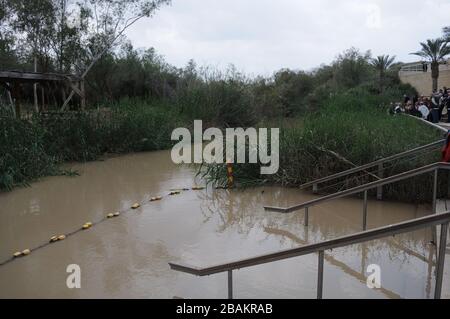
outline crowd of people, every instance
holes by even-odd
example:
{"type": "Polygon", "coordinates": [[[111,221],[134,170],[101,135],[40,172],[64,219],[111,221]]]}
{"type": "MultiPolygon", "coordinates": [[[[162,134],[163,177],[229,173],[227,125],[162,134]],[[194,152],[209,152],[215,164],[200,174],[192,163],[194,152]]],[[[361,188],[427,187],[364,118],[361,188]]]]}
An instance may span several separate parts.
{"type": "Polygon", "coordinates": [[[449,114],[450,110],[450,89],[443,87],[442,89],[433,91],[433,92],[429,97],[416,95],[412,97],[405,95],[403,99],[403,102],[391,103],[390,112],[395,114],[404,113],[423,118],[424,119],[435,123],[441,121],[445,118],[448,123],[450,123],[450,118],[449,114]]]}

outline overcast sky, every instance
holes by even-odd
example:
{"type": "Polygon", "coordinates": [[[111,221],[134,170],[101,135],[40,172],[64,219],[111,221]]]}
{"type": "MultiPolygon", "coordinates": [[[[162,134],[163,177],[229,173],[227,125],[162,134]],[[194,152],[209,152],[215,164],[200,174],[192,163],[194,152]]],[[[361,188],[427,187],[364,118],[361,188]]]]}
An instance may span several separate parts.
{"type": "Polygon", "coordinates": [[[404,62],[411,62],[418,59],[408,53],[419,50],[419,41],[441,36],[442,27],[450,24],[450,0],[196,0],[173,0],[171,6],[163,7],[153,18],[142,20],[128,31],[127,35],[136,48],[154,47],[171,64],[182,68],[191,57],[200,65],[211,65],[223,68],[232,63],[240,70],[255,75],[269,75],[281,68],[309,70],[323,63],[329,63],[341,52],[353,46],[363,51],[370,49],[374,55],[385,54],[396,55],[398,59],[404,62]]]}

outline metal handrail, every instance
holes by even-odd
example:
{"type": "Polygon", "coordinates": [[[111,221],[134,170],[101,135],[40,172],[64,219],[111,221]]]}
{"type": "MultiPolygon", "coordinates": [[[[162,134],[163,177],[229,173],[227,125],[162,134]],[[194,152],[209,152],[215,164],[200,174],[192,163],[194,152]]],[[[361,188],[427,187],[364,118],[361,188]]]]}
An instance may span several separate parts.
{"type": "Polygon", "coordinates": [[[434,297],[438,300],[441,296],[443,274],[448,225],[450,221],[450,211],[440,214],[436,214],[399,223],[357,233],[317,243],[258,256],[218,265],[204,268],[200,268],[183,264],[169,263],[171,269],[199,276],[205,276],[224,272],[228,272],[228,297],[233,298],[233,290],[232,271],[235,270],[268,263],[281,260],[310,254],[314,253],[318,253],[318,258],[317,299],[322,298],[323,290],[324,252],[326,250],[352,245],[399,234],[414,231],[419,229],[441,225],[441,230],[439,251],[437,264],[435,292],[434,297]]]}
{"type": "Polygon", "coordinates": [[[387,157],[356,167],[340,172],[321,178],[300,185],[300,188],[303,189],[312,186],[314,191],[317,191],[318,184],[322,183],[342,177],[355,173],[366,170],[370,168],[378,166],[379,174],[380,176],[383,170],[382,165],[387,162],[420,152],[443,144],[446,139],[442,139],[429,144],[428,144],[412,149],[387,157]]]}
{"type": "MultiPolygon", "coordinates": [[[[433,199],[433,207],[435,209],[437,177],[437,170],[441,169],[450,170],[450,163],[438,162],[418,168],[385,178],[335,193],[331,194],[296,205],[288,207],[282,207],[264,206],[265,210],[287,213],[293,212],[304,208],[307,209],[320,203],[347,196],[359,193],[364,192],[364,196],[365,208],[367,203],[367,191],[372,189],[403,180],[420,175],[430,172],[435,172],[433,199]]],[[[307,211],[305,215],[309,214],[307,211]]]]}
{"type": "Polygon", "coordinates": [[[404,116],[407,116],[415,119],[423,123],[433,127],[434,128],[440,130],[444,133],[446,134],[448,133],[448,129],[443,127],[439,125],[426,120],[420,117],[415,116],[410,114],[402,113],[400,113],[404,116]]]}

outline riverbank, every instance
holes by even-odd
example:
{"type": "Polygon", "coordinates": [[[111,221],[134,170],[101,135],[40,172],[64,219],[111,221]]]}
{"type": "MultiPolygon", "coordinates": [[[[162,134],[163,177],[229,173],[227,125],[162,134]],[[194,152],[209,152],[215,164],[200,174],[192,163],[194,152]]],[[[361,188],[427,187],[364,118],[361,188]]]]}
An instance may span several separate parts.
{"type": "MultiPolygon", "coordinates": [[[[259,164],[234,165],[236,185],[247,186],[267,184],[295,187],[305,182],[350,168],[348,162],[342,161],[340,156],[354,164],[359,165],[441,139],[443,133],[412,118],[388,115],[385,108],[386,97],[371,95],[363,91],[355,91],[335,95],[324,101],[319,111],[288,119],[284,118],[260,119],[258,127],[280,127],[280,168],[277,174],[260,176],[259,164]]],[[[66,113],[54,115],[42,114],[33,115],[29,120],[19,120],[3,113],[0,119],[3,132],[0,136],[0,151],[3,155],[0,162],[0,190],[10,190],[17,186],[24,186],[41,177],[52,175],[76,175],[77,172],[60,168],[62,163],[70,161],[87,161],[96,160],[107,154],[122,154],[131,152],[150,151],[170,148],[174,142],[170,140],[172,130],[177,127],[192,127],[193,120],[181,112],[179,107],[165,102],[151,103],[139,100],[123,102],[106,109],[84,112],[66,113]]],[[[419,177],[412,182],[400,183],[386,187],[385,196],[390,199],[423,201],[428,199],[431,191],[431,178],[419,177]]],[[[434,153],[428,153],[407,162],[395,162],[386,172],[385,176],[440,160],[440,152],[434,153]]],[[[224,184],[226,179],[225,165],[208,165],[206,169],[205,179],[216,184],[224,184]]],[[[343,185],[325,185],[325,191],[334,191],[343,185]]],[[[362,180],[368,180],[366,175],[362,180]]]]}
{"type": "MultiPolygon", "coordinates": [[[[268,77],[251,78],[232,67],[224,73],[212,68],[199,68],[192,63],[161,83],[140,81],[117,82],[113,90],[102,90],[105,86],[88,85],[89,90],[98,88],[88,93],[87,112],[37,113],[23,119],[16,119],[9,113],[6,105],[0,105],[0,191],[10,190],[18,186],[24,186],[43,176],[64,174],[76,176],[75,172],[60,169],[60,164],[69,161],[93,161],[107,153],[124,153],[167,149],[171,147],[171,131],[177,127],[191,128],[194,120],[203,120],[203,128],[214,127],[221,129],[229,127],[281,127],[281,153],[282,168],[278,174],[268,178],[268,182],[281,185],[295,186],[306,180],[348,167],[317,148],[338,152],[356,164],[364,163],[376,157],[394,153],[435,139],[431,130],[405,121],[390,120],[384,111],[391,102],[406,94],[411,97],[415,92],[411,86],[400,84],[395,66],[387,70],[382,91],[377,70],[373,67],[370,55],[351,48],[338,56],[335,61],[310,72],[283,69],[268,77]],[[139,84],[140,89],[127,91],[132,83],[139,84]]],[[[239,169],[238,182],[242,185],[260,184],[262,177],[255,174],[256,169],[249,165],[239,169]]],[[[144,58],[135,51],[136,66],[159,65],[163,61],[144,58]]],[[[211,180],[218,181],[224,176],[223,167],[209,170],[211,180]]],[[[149,79],[167,79],[159,74],[168,68],[157,68],[156,74],[148,75],[149,79]]],[[[60,109],[57,102],[52,109],[60,109]]]]}
{"type": "MultiPolygon", "coordinates": [[[[352,163],[357,166],[442,139],[444,135],[441,131],[410,117],[388,115],[380,98],[359,92],[353,92],[336,96],[328,100],[318,112],[305,116],[299,125],[281,123],[280,136],[280,169],[276,175],[260,175],[259,164],[234,164],[236,186],[259,185],[267,184],[296,187],[306,182],[333,174],[353,167],[352,163]]],[[[432,179],[427,176],[421,176],[407,181],[385,186],[384,197],[388,199],[421,202],[431,199],[432,179]]],[[[412,158],[400,160],[390,163],[383,173],[387,176],[435,162],[440,160],[440,152],[438,148],[434,151],[421,154],[412,158]]],[[[370,180],[369,173],[364,175],[337,183],[325,184],[322,190],[327,193],[354,186],[370,180]]],[[[224,165],[207,165],[204,172],[211,183],[226,184],[226,169],[224,165]]],[[[443,191],[445,187],[439,187],[443,191]]]]}
{"type": "Polygon", "coordinates": [[[0,190],[10,190],[17,186],[24,186],[41,177],[52,175],[73,175],[77,172],[60,169],[60,164],[70,161],[78,161],[82,162],[96,160],[108,153],[121,154],[133,152],[167,149],[172,145],[170,136],[173,129],[182,125],[182,121],[179,115],[168,107],[159,103],[152,104],[141,101],[135,101],[127,103],[121,103],[107,109],[84,112],[37,114],[32,115],[30,119],[18,119],[4,113],[0,115],[0,126],[2,131],[0,135],[0,152],[2,156],[0,162],[0,190]]]}

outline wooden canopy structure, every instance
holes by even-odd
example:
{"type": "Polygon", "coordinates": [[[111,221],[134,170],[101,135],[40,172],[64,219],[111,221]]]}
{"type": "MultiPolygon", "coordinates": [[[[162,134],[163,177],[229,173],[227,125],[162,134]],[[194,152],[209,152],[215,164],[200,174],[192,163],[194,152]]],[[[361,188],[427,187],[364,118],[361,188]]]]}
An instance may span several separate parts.
{"type": "MultiPolygon", "coordinates": [[[[44,85],[49,83],[58,84],[61,86],[62,99],[64,102],[63,107],[66,106],[72,96],[72,94],[67,99],[66,96],[65,91],[62,85],[66,85],[76,94],[80,97],[81,103],[81,108],[84,109],[86,102],[85,94],[84,79],[75,75],[68,74],[48,73],[13,71],[0,71],[0,84],[8,91],[9,98],[17,117],[20,117],[21,111],[20,101],[21,99],[21,84],[28,83],[36,84],[38,83],[42,84],[42,90],[44,90],[44,85]]],[[[42,98],[42,107],[43,109],[46,101],[42,98]]]]}

